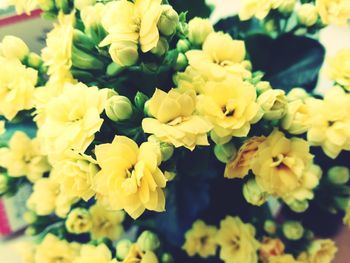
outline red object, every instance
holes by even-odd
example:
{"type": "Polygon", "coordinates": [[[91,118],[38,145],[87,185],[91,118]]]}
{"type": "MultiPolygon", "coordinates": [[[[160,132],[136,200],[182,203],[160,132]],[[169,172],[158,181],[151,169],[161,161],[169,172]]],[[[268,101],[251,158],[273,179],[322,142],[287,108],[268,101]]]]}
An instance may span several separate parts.
{"type": "Polygon", "coordinates": [[[0,27],[3,26],[16,23],[27,20],[32,19],[38,17],[39,17],[42,12],[42,10],[38,9],[33,11],[32,11],[30,15],[23,14],[19,15],[11,16],[4,18],[0,19],[0,27]]]}
{"type": "Polygon", "coordinates": [[[6,236],[11,234],[12,232],[9,222],[6,212],[3,200],[1,198],[0,201],[0,236],[6,236]]]}

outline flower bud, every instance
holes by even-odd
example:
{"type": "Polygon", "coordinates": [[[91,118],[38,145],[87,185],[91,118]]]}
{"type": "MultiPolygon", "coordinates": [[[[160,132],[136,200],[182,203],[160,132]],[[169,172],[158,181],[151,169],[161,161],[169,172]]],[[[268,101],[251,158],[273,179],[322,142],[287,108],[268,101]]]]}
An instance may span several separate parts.
{"type": "Polygon", "coordinates": [[[294,88],[290,90],[287,95],[287,100],[289,101],[300,100],[304,101],[306,99],[310,97],[310,96],[305,89],[301,88],[294,88]]]}
{"type": "Polygon", "coordinates": [[[277,229],[276,223],[274,221],[270,220],[266,220],[264,223],[264,229],[268,234],[273,235],[276,233],[277,229]]]}
{"type": "Polygon", "coordinates": [[[40,68],[43,62],[41,58],[38,54],[31,52],[30,52],[27,58],[27,62],[29,66],[33,68],[38,69],[40,68]]]}
{"type": "Polygon", "coordinates": [[[300,100],[294,100],[296,101],[289,102],[287,106],[287,111],[282,121],[281,126],[290,133],[293,134],[301,134],[306,132],[308,128],[308,124],[307,122],[309,118],[309,112],[308,108],[305,104],[305,103],[300,100]]]}
{"type": "Polygon", "coordinates": [[[208,19],[198,18],[200,17],[194,17],[188,24],[188,37],[191,43],[195,45],[202,45],[210,33],[214,32],[214,29],[211,23],[208,19]]]}
{"type": "Polygon", "coordinates": [[[118,241],[116,248],[116,255],[117,259],[122,260],[124,260],[128,254],[131,246],[132,246],[132,242],[129,240],[125,239],[118,241]]]}
{"type": "Polygon", "coordinates": [[[260,206],[266,202],[267,194],[267,193],[263,191],[259,185],[258,185],[254,179],[251,179],[244,184],[243,189],[243,194],[247,202],[251,204],[256,206],[260,206]]]}
{"type": "Polygon", "coordinates": [[[154,233],[150,231],[144,231],[139,237],[137,240],[137,244],[143,252],[144,251],[154,251],[158,249],[160,245],[160,242],[158,236],[154,233]]]}
{"type": "Polygon", "coordinates": [[[327,176],[329,181],[334,184],[339,185],[346,184],[349,180],[349,176],[350,176],[348,167],[342,166],[334,166],[328,170],[327,176]]]}
{"type": "Polygon", "coordinates": [[[172,6],[168,5],[162,5],[162,13],[160,17],[157,26],[162,35],[169,36],[175,33],[176,31],[177,26],[179,22],[179,17],[178,13],[174,10],[172,6]]]}
{"type": "Polygon", "coordinates": [[[100,69],[104,67],[104,63],[97,57],[90,53],[84,51],[73,44],[72,47],[72,58],[71,56],[72,64],[73,66],[80,69],[88,69],[86,70],[95,69],[100,69]]]}
{"type": "Polygon", "coordinates": [[[176,47],[178,51],[182,53],[186,53],[190,48],[190,46],[191,46],[189,41],[188,40],[180,39],[177,44],[176,47]]]}
{"type": "Polygon", "coordinates": [[[173,156],[174,150],[174,146],[170,144],[161,142],[160,144],[161,156],[163,162],[167,161],[168,160],[173,156]]]}
{"type": "Polygon", "coordinates": [[[164,263],[173,263],[175,262],[173,257],[172,255],[168,253],[164,253],[161,258],[161,262],[164,263]]]}
{"type": "Polygon", "coordinates": [[[306,211],[307,210],[309,206],[309,202],[306,200],[292,200],[294,201],[290,202],[287,204],[291,210],[297,213],[301,213],[306,211]]]}
{"type": "Polygon", "coordinates": [[[268,90],[272,89],[272,88],[269,82],[267,81],[261,81],[256,84],[256,89],[258,94],[261,94],[268,90]]]}
{"type": "Polygon", "coordinates": [[[131,118],[133,111],[132,105],[130,101],[127,97],[123,96],[114,96],[110,98],[107,101],[105,109],[106,114],[110,120],[114,121],[123,121],[131,118]]]}
{"type": "Polygon", "coordinates": [[[288,15],[292,13],[296,4],[296,0],[283,0],[285,1],[281,1],[281,3],[278,8],[278,11],[283,14],[286,15],[288,15]]]}
{"type": "Polygon", "coordinates": [[[234,144],[235,143],[230,142],[225,144],[220,145],[220,144],[215,145],[214,150],[215,155],[218,160],[223,163],[227,163],[235,158],[237,154],[237,150],[234,144]]]}
{"type": "Polygon", "coordinates": [[[282,229],[284,235],[287,239],[292,240],[297,240],[301,239],[304,233],[304,229],[300,222],[294,221],[288,221],[283,224],[282,229]]]}
{"type": "Polygon", "coordinates": [[[32,212],[34,211],[29,210],[27,211],[23,214],[23,218],[26,223],[31,224],[35,223],[36,222],[38,218],[36,214],[37,213],[32,212]]]}
{"type": "Polygon", "coordinates": [[[25,235],[29,236],[33,236],[37,234],[37,230],[34,228],[36,227],[30,226],[26,228],[25,231],[25,235]]]}
{"type": "Polygon", "coordinates": [[[156,54],[154,55],[162,56],[167,52],[169,48],[169,44],[167,40],[163,37],[160,37],[156,47],[154,47],[151,51],[151,53],[156,54]]]}
{"type": "Polygon", "coordinates": [[[165,170],[164,175],[167,180],[167,181],[171,181],[176,177],[176,173],[172,171],[166,171],[165,170]]]}
{"type": "Polygon", "coordinates": [[[220,145],[228,143],[232,138],[233,137],[229,135],[229,136],[222,137],[218,136],[213,130],[210,133],[210,135],[211,139],[216,143],[214,144],[220,145]]]}
{"type": "Polygon", "coordinates": [[[5,36],[0,44],[0,54],[5,57],[10,59],[14,59],[14,58],[18,59],[22,61],[29,53],[29,49],[22,39],[19,38],[11,35],[6,35],[8,36],[5,36]]]}
{"type": "Polygon", "coordinates": [[[278,120],[282,118],[285,114],[286,113],[287,99],[283,90],[277,89],[271,89],[263,93],[259,96],[257,101],[259,105],[260,105],[264,113],[263,118],[267,119],[268,120],[278,120]]]}
{"type": "Polygon", "coordinates": [[[42,9],[44,11],[49,11],[54,9],[55,8],[55,4],[54,0],[36,0],[37,3],[41,10],[42,9]]]}
{"type": "Polygon", "coordinates": [[[85,7],[94,5],[96,2],[96,0],[74,0],[74,5],[77,10],[81,10],[85,7]]]}
{"type": "Polygon", "coordinates": [[[270,18],[272,19],[267,19],[263,20],[263,26],[265,30],[266,31],[270,33],[276,32],[277,31],[277,27],[278,23],[276,19],[270,18]]]}
{"type": "Polygon", "coordinates": [[[179,53],[177,59],[175,67],[176,70],[180,71],[186,68],[188,64],[188,61],[186,57],[183,53],[179,53]]]}
{"type": "Polygon", "coordinates": [[[302,25],[309,27],[314,25],[317,22],[318,18],[318,12],[316,6],[312,5],[314,4],[307,3],[302,5],[298,8],[297,13],[298,22],[302,25]]]}
{"type": "Polygon", "coordinates": [[[143,93],[138,91],[136,94],[134,99],[135,105],[139,110],[143,110],[145,105],[146,101],[150,99],[143,93]]]}
{"type": "Polygon", "coordinates": [[[5,174],[1,173],[0,174],[0,194],[3,194],[7,192],[8,188],[9,180],[7,176],[5,174]]]}
{"type": "Polygon", "coordinates": [[[69,233],[78,234],[85,233],[89,232],[92,227],[92,221],[90,213],[86,209],[82,208],[75,208],[69,213],[65,223],[66,228],[69,233]]]}
{"type": "Polygon", "coordinates": [[[130,66],[135,65],[137,61],[139,56],[138,53],[138,49],[136,44],[130,41],[125,41],[123,42],[114,43],[109,47],[109,52],[113,61],[118,64],[122,66],[130,66]]]}

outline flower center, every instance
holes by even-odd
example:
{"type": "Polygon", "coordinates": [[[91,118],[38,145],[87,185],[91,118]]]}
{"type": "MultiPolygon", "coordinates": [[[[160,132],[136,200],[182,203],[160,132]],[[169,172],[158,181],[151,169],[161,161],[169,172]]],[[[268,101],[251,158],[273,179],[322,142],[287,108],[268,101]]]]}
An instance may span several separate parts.
{"type": "Polygon", "coordinates": [[[240,237],[237,235],[233,236],[233,237],[230,243],[231,243],[232,248],[236,251],[240,249],[240,237]]]}

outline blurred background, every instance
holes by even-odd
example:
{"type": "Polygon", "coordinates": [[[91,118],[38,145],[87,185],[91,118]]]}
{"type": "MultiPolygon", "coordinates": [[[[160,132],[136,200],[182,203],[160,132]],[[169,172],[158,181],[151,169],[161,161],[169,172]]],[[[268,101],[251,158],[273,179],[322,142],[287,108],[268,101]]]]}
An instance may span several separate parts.
{"type": "MultiPolygon", "coordinates": [[[[40,17],[40,12],[35,11],[29,16],[24,15],[16,16],[14,8],[7,6],[7,0],[0,0],[0,39],[9,34],[20,37],[25,41],[32,51],[39,53],[45,42],[45,34],[50,30],[52,26],[51,22],[44,20],[40,17]]],[[[326,56],[333,55],[342,48],[346,47],[350,48],[350,27],[346,28],[335,26],[329,26],[321,32],[320,39],[321,43],[326,47],[326,56]]],[[[0,239],[0,263],[20,263],[21,261],[17,251],[20,243],[27,238],[20,235],[7,239],[0,239]]],[[[215,8],[212,14],[211,19],[214,23],[220,19],[237,13],[240,5],[241,0],[207,0],[207,3],[214,6],[215,8]]],[[[349,263],[350,253],[350,231],[344,227],[334,238],[336,240],[339,250],[335,263],[349,263]]],[[[327,77],[321,74],[317,88],[320,93],[330,87],[330,82],[327,77]]]]}

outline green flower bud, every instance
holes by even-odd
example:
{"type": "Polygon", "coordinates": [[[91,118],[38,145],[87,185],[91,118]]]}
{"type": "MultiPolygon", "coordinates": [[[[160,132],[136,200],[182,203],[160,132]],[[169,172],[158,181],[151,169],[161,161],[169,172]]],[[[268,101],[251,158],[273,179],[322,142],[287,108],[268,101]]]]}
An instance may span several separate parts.
{"type": "Polygon", "coordinates": [[[0,194],[3,194],[7,192],[9,184],[9,179],[5,174],[1,173],[0,174],[0,194]]]}
{"type": "Polygon", "coordinates": [[[85,70],[95,69],[95,70],[104,68],[104,63],[95,56],[80,49],[73,44],[72,49],[72,58],[71,56],[72,64],[73,66],[80,69],[87,69],[85,70]]]}
{"type": "Polygon", "coordinates": [[[179,52],[183,53],[187,52],[190,48],[190,42],[188,40],[180,39],[178,42],[176,47],[179,52]]]}
{"type": "Polygon", "coordinates": [[[157,26],[162,35],[169,36],[175,33],[176,31],[177,26],[179,22],[179,17],[178,13],[174,10],[172,6],[168,5],[162,5],[162,13],[160,17],[157,26]]]}
{"type": "Polygon", "coordinates": [[[349,181],[350,173],[349,175],[349,170],[347,167],[343,166],[334,166],[328,170],[327,177],[330,182],[336,185],[340,185],[345,184],[349,181]]]}
{"type": "Polygon", "coordinates": [[[36,222],[38,218],[36,214],[37,213],[33,213],[35,212],[28,210],[30,211],[26,211],[23,215],[23,218],[26,223],[31,224],[35,223],[36,222]]]}
{"type": "Polygon", "coordinates": [[[94,5],[96,2],[96,0],[74,0],[74,7],[75,5],[76,9],[81,10],[85,7],[94,5]]]}
{"type": "Polygon", "coordinates": [[[167,39],[163,38],[165,37],[160,37],[159,41],[158,42],[156,47],[151,50],[151,53],[156,54],[154,55],[162,56],[168,51],[169,47],[169,43],[168,43],[167,39]]]}
{"type": "Polygon", "coordinates": [[[297,240],[301,239],[304,233],[304,229],[300,222],[294,221],[288,221],[283,224],[282,229],[284,235],[287,239],[292,240],[297,240]]]}
{"type": "Polygon", "coordinates": [[[0,55],[10,59],[18,59],[22,61],[29,53],[29,49],[28,47],[23,40],[17,37],[10,35],[6,35],[8,36],[5,36],[0,44],[0,55]]]}
{"type": "Polygon", "coordinates": [[[161,258],[161,262],[164,263],[173,263],[175,262],[173,257],[172,255],[168,253],[164,253],[161,258]]]}
{"type": "Polygon", "coordinates": [[[237,153],[237,150],[234,144],[235,143],[230,142],[225,144],[219,145],[221,144],[215,145],[214,150],[215,155],[218,160],[223,163],[227,163],[231,160],[234,159],[237,153]]]}
{"type": "Polygon", "coordinates": [[[66,14],[68,13],[70,9],[69,6],[68,0],[55,0],[55,4],[57,8],[61,10],[66,14]]]}
{"type": "Polygon", "coordinates": [[[285,114],[287,110],[287,99],[283,90],[277,89],[270,89],[261,94],[258,98],[257,101],[264,113],[263,118],[269,120],[278,120],[282,118],[285,114]]]}
{"type": "Polygon", "coordinates": [[[275,234],[277,230],[277,226],[275,222],[271,220],[266,220],[264,223],[264,229],[268,234],[273,235],[275,234]]]}
{"type": "Polygon", "coordinates": [[[174,146],[170,144],[166,143],[160,143],[160,147],[162,160],[164,162],[168,160],[173,156],[174,150],[174,146]]]}
{"type": "Polygon", "coordinates": [[[312,4],[308,3],[300,6],[297,11],[297,15],[298,21],[301,25],[309,27],[315,25],[318,19],[318,12],[316,6],[312,4]]]}
{"type": "Polygon", "coordinates": [[[49,11],[54,9],[55,8],[55,4],[54,0],[36,0],[36,3],[37,1],[39,7],[44,11],[49,11]]]}
{"type": "Polygon", "coordinates": [[[69,233],[78,234],[86,233],[89,232],[92,227],[92,221],[91,216],[88,210],[84,208],[75,208],[69,213],[65,223],[66,228],[69,233]]]}
{"type": "Polygon", "coordinates": [[[296,4],[296,0],[284,0],[284,2],[283,0],[278,8],[278,11],[283,14],[286,15],[290,15],[293,11],[296,4]]]}
{"type": "Polygon", "coordinates": [[[141,250],[144,251],[154,251],[158,249],[160,245],[160,241],[157,235],[154,233],[150,231],[144,231],[139,237],[137,240],[137,243],[141,250]]]}
{"type": "Polygon", "coordinates": [[[37,69],[39,69],[43,62],[41,58],[38,54],[31,52],[30,52],[27,58],[27,62],[30,67],[37,69]]]}
{"type": "Polygon", "coordinates": [[[287,95],[287,97],[288,101],[303,100],[304,100],[310,96],[305,89],[301,88],[292,88],[287,95]]]}
{"type": "Polygon", "coordinates": [[[25,231],[25,235],[29,236],[33,236],[37,234],[37,230],[34,228],[36,227],[30,226],[26,228],[25,231]]]}
{"type": "Polygon", "coordinates": [[[210,132],[210,136],[211,138],[215,143],[215,144],[219,145],[220,143],[220,145],[228,143],[232,138],[232,136],[219,137],[213,130],[210,132]]]}
{"type": "Polygon", "coordinates": [[[200,18],[198,17],[194,17],[188,24],[188,37],[191,43],[195,45],[202,45],[210,33],[214,32],[214,29],[211,22],[207,19],[200,18]]]}
{"type": "Polygon", "coordinates": [[[138,54],[138,49],[136,44],[132,42],[125,41],[123,42],[114,43],[109,47],[109,52],[113,61],[118,64],[122,66],[131,66],[136,64],[138,60],[139,55],[138,54]]]}
{"type": "Polygon", "coordinates": [[[95,49],[95,44],[91,38],[83,32],[77,29],[74,29],[73,34],[73,38],[74,44],[75,46],[84,50],[94,51],[95,49]]]}
{"type": "Polygon", "coordinates": [[[348,204],[349,202],[349,198],[347,197],[334,197],[334,201],[337,208],[341,210],[346,211],[347,209],[348,204]]]}
{"type": "Polygon", "coordinates": [[[132,105],[130,101],[127,97],[117,95],[119,96],[113,96],[107,100],[105,111],[108,118],[114,121],[122,121],[130,119],[133,113],[133,110],[132,105]]]}
{"type": "Polygon", "coordinates": [[[188,63],[188,61],[186,57],[183,53],[179,53],[177,59],[175,67],[176,70],[179,71],[183,70],[187,67],[188,63]]]}
{"type": "Polygon", "coordinates": [[[256,89],[258,94],[261,94],[273,88],[271,87],[270,82],[266,81],[265,81],[261,81],[256,84],[256,89]]]}
{"type": "Polygon", "coordinates": [[[145,94],[141,92],[137,92],[134,99],[135,105],[139,110],[143,110],[145,105],[146,101],[150,99],[145,95],[145,94]]]}
{"type": "Polygon", "coordinates": [[[301,213],[306,211],[307,210],[309,206],[309,202],[306,200],[298,201],[300,200],[293,200],[292,202],[288,203],[289,208],[293,211],[297,213],[301,213]]]}
{"type": "Polygon", "coordinates": [[[116,248],[116,256],[118,260],[124,260],[128,254],[131,246],[132,246],[132,242],[129,240],[125,239],[118,241],[116,248]]]}
{"type": "Polygon", "coordinates": [[[266,202],[267,197],[267,193],[262,190],[260,186],[256,183],[255,179],[251,179],[244,184],[243,189],[243,193],[244,197],[248,203],[249,203],[256,206],[260,206],[266,202]]]}
{"type": "Polygon", "coordinates": [[[277,30],[277,21],[274,19],[265,19],[264,22],[263,26],[264,26],[265,31],[266,31],[270,33],[276,32],[277,30]]]}

